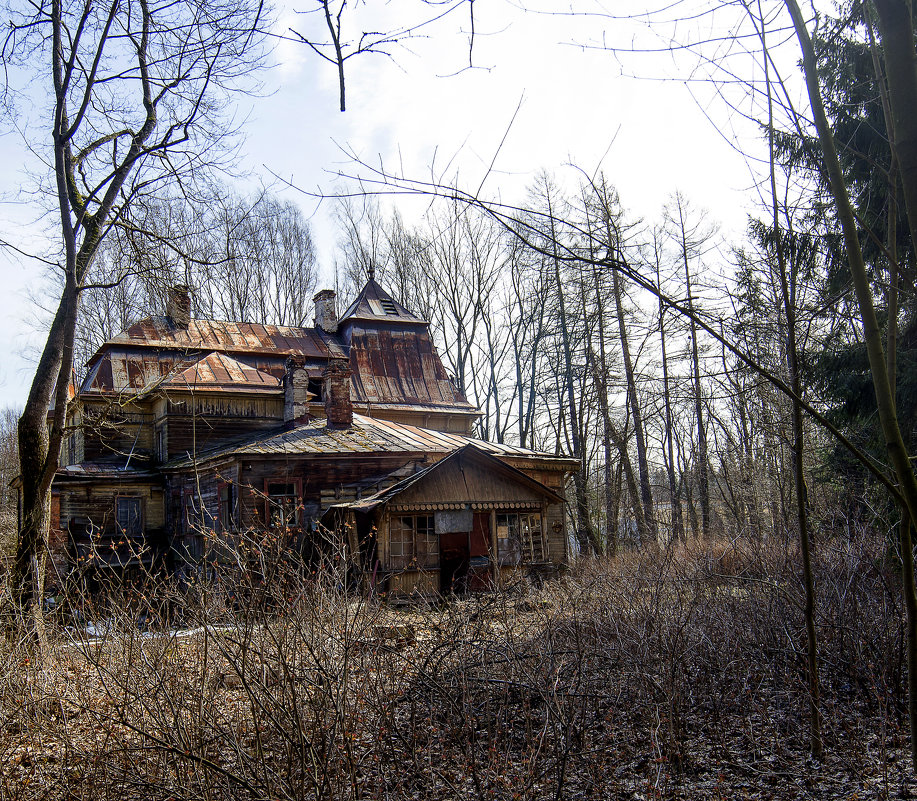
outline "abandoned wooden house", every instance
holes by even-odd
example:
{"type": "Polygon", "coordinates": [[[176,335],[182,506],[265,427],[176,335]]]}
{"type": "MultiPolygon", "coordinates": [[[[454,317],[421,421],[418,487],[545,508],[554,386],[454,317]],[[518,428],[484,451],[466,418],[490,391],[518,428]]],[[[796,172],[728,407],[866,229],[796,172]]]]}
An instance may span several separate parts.
{"type": "Polygon", "coordinates": [[[365,570],[366,581],[388,592],[428,592],[481,588],[519,571],[557,568],[567,560],[563,485],[574,460],[522,448],[485,442],[470,436],[477,413],[450,379],[432,342],[428,323],[409,312],[371,278],[348,309],[338,318],[334,292],[326,289],[315,296],[315,327],[304,328],[192,319],[188,288],[174,287],[166,314],[142,320],[104,344],[92,358],[68,411],[69,431],[53,487],[52,557],[57,577],[66,578],[72,571],[120,574],[152,568],[179,572],[206,568],[240,533],[252,538],[276,530],[307,556],[328,541],[329,529],[365,570]]]}

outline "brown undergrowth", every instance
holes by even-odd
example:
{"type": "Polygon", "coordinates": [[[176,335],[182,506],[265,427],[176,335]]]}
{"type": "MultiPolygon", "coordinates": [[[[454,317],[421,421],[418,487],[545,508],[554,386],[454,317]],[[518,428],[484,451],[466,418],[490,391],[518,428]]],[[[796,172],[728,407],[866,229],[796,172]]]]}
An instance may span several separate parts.
{"type": "Polygon", "coordinates": [[[782,547],[742,542],[628,554],[613,561],[585,562],[537,589],[524,582],[499,593],[401,607],[343,592],[341,581],[300,575],[292,568],[268,595],[261,585],[195,584],[80,600],[54,633],[52,652],[41,665],[13,644],[0,653],[0,799],[251,799],[868,798],[899,797],[908,790],[903,631],[896,572],[880,545],[865,539],[818,544],[818,603],[826,756],[820,764],[807,759],[805,648],[795,554],[782,547]],[[65,626],[76,607],[94,623],[92,636],[65,626]]]}

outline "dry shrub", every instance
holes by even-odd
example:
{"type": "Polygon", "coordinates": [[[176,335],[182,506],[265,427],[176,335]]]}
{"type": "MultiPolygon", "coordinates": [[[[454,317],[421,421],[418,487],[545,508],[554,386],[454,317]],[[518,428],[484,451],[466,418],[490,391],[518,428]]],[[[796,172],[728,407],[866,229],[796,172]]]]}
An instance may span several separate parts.
{"type": "Polygon", "coordinates": [[[904,745],[903,632],[895,571],[871,538],[820,543],[816,556],[820,647],[828,757],[820,766],[807,761],[806,681],[800,586],[793,551],[771,543],[727,542],[626,554],[615,560],[583,562],[546,585],[396,609],[346,590],[350,580],[329,570],[307,575],[291,559],[272,567],[270,592],[260,577],[158,584],[139,599],[136,592],[80,599],[84,619],[96,618],[95,636],[60,628],[48,661],[34,666],[25,650],[9,644],[1,654],[0,798],[349,798],[725,798],[757,793],[765,798],[879,796],[896,791],[904,745]],[[143,608],[154,629],[137,630],[143,608]]]}

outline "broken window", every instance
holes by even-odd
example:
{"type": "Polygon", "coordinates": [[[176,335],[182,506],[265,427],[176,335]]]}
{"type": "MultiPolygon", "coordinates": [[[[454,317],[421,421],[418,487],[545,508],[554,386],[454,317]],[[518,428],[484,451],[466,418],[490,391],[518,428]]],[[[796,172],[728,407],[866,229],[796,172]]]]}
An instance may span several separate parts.
{"type": "Polygon", "coordinates": [[[439,541],[432,515],[396,515],[391,518],[390,527],[390,559],[392,568],[437,568],[439,564],[439,541]]]}
{"type": "Polygon", "coordinates": [[[265,521],[268,526],[275,527],[299,526],[301,506],[299,499],[299,481],[278,482],[268,481],[266,485],[266,502],[265,521]]]}
{"type": "Polygon", "coordinates": [[[164,430],[161,427],[156,429],[155,434],[155,447],[156,457],[158,461],[162,462],[166,461],[167,453],[164,430]]]}
{"type": "Polygon", "coordinates": [[[504,565],[516,565],[521,563],[540,562],[545,560],[546,554],[540,513],[508,513],[496,515],[499,562],[504,565]]]}

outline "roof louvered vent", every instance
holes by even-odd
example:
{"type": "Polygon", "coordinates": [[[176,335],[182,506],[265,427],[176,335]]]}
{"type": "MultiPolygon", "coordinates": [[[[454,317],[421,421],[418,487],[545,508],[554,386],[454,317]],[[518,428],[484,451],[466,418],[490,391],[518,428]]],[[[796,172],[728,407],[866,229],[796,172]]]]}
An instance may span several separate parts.
{"type": "Polygon", "coordinates": [[[380,298],[380,303],[385,314],[388,315],[397,316],[398,312],[393,300],[389,298],[380,298]]]}

